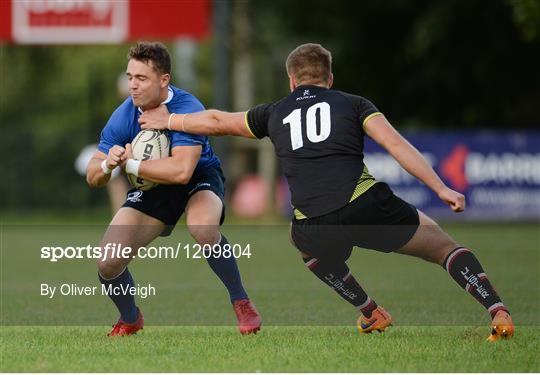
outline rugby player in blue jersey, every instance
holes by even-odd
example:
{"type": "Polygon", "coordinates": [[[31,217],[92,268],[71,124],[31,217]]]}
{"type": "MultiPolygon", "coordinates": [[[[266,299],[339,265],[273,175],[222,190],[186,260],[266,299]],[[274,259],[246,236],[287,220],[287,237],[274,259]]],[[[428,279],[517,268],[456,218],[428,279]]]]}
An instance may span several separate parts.
{"type": "MultiPolygon", "coordinates": [[[[191,113],[204,110],[203,106],[192,94],[170,85],[171,59],[165,46],[157,42],[140,42],[129,50],[126,74],[128,79],[130,96],[114,111],[101,133],[99,148],[87,166],[87,181],[91,187],[100,187],[106,185],[114,168],[123,168],[129,173],[160,184],[152,190],[144,191],[133,188],[128,192],[126,202],[113,218],[101,242],[102,247],[109,243],[137,249],[148,244],[160,235],[169,235],[185,210],[188,230],[197,243],[224,246],[228,241],[220,232],[219,228],[224,218],[224,178],[218,157],[214,153],[206,136],[198,136],[176,131],[169,132],[171,143],[171,156],[142,163],[131,158],[130,143],[141,129],[138,122],[139,116],[146,110],[164,105],[173,113],[191,113]]],[[[242,334],[256,333],[260,329],[261,318],[244,289],[236,262],[234,257],[211,257],[206,260],[214,272],[226,286],[238,320],[239,329],[242,334]]],[[[133,294],[109,295],[120,312],[120,318],[109,334],[111,336],[122,336],[134,334],[143,327],[143,315],[137,306],[133,294]]],[[[114,257],[98,261],[99,278],[105,287],[134,286],[134,281],[127,266],[131,258],[114,257]]]]}

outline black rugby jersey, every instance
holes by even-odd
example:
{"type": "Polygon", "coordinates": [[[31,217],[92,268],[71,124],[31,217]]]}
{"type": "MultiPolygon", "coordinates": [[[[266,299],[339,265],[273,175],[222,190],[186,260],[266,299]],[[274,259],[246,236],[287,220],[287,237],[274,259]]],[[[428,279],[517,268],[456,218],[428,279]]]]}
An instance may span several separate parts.
{"type": "MultiPolygon", "coordinates": [[[[363,160],[363,125],[368,118],[380,114],[375,106],[365,98],[318,86],[298,86],[291,94],[277,102],[259,105],[249,110],[246,116],[246,124],[255,137],[260,138],[269,137],[273,144],[274,148],[290,187],[292,204],[303,216],[312,217],[320,216],[343,207],[359,195],[355,190],[366,172],[363,160]]],[[[364,186],[364,192],[375,183],[372,177],[369,186],[364,186]]]]}

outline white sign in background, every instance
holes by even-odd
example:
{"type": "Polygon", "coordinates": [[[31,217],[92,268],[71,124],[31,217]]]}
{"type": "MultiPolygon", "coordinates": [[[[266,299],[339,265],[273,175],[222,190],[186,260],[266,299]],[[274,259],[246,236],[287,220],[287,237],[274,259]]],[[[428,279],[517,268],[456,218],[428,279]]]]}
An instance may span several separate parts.
{"type": "Polygon", "coordinates": [[[118,43],[126,40],[128,35],[129,5],[127,0],[22,0],[12,2],[12,36],[17,43],[38,44],[103,43],[118,43]]]}

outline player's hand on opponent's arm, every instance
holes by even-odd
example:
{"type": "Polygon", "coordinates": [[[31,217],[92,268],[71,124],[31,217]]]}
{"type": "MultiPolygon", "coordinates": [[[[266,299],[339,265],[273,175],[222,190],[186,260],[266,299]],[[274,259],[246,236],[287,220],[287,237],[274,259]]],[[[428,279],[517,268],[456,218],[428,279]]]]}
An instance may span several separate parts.
{"type": "Polygon", "coordinates": [[[170,113],[165,105],[161,105],[156,108],[144,111],[140,116],[138,121],[143,129],[150,129],[167,130],[165,129],[171,130],[169,122],[170,113]]]}
{"type": "Polygon", "coordinates": [[[109,151],[107,155],[98,150],[90,161],[87,167],[87,183],[93,187],[99,187],[105,185],[110,179],[112,171],[123,162],[125,161],[125,150],[122,146],[115,145],[109,149],[109,151]]]}
{"type": "Polygon", "coordinates": [[[460,212],[464,211],[466,204],[464,195],[447,187],[445,187],[438,193],[438,197],[444,202],[449,205],[451,209],[455,212],[460,212]]]}

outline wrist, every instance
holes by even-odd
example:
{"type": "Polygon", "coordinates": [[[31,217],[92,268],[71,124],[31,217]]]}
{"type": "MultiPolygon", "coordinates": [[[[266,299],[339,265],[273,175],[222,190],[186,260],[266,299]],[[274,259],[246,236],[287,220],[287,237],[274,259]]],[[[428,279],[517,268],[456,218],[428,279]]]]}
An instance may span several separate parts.
{"type": "Polygon", "coordinates": [[[185,120],[188,114],[183,114],[181,122],[181,128],[182,132],[185,132],[185,120]]]}
{"type": "Polygon", "coordinates": [[[126,165],[125,170],[127,174],[130,174],[138,177],[139,175],[139,170],[141,162],[140,160],[130,159],[128,159],[126,163],[126,165]]]}
{"type": "Polygon", "coordinates": [[[442,184],[437,186],[433,189],[438,196],[439,196],[449,188],[446,185],[442,184]]]}
{"type": "Polygon", "coordinates": [[[104,174],[111,174],[114,168],[109,168],[108,164],[106,159],[104,159],[101,164],[101,168],[104,174]]]}
{"type": "Polygon", "coordinates": [[[173,130],[172,127],[172,121],[175,114],[173,113],[172,112],[169,116],[167,124],[167,128],[169,131],[173,130]]]}

